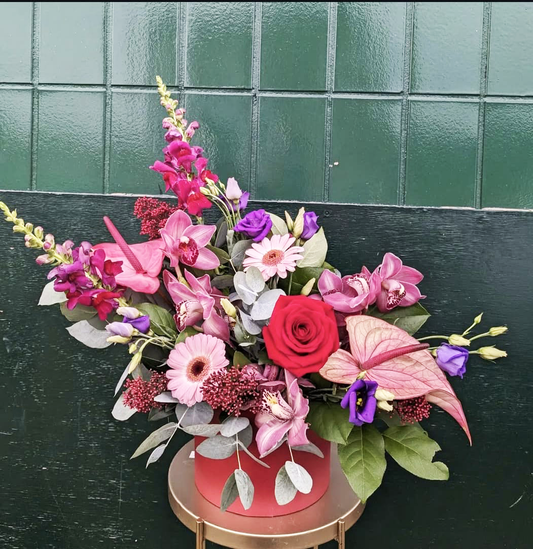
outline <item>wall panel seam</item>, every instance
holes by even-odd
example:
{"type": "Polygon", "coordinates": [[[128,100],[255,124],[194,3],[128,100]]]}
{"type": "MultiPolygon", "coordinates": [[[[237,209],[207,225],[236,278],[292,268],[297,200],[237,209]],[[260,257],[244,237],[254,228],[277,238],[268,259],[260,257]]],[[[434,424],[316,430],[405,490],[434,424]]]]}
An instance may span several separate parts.
{"type": "Polygon", "coordinates": [[[32,34],[31,57],[31,82],[32,96],[31,119],[31,154],[30,177],[30,190],[37,190],[38,145],[39,125],[39,94],[38,90],[39,74],[39,58],[40,36],[40,26],[41,22],[40,15],[40,2],[33,2],[32,9],[32,34]]]}
{"type": "Polygon", "coordinates": [[[112,88],[111,88],[113,73],[112,75],[113,35],[113,23],[114,11],[112,2],[104,2],[104,67],[105,97],[103,138],[104,142],[103,175],[103,193],[108,194],[110,190],[110,164],[111,146],[112,124],[112,88]]]}
{"type": "Polygon", "coordinates": [[[256,198],[257,192],[258,143],[259,139],[259,123],[260,113],[259,96],[261,65],[262,22],[262,2],[254,2],[254,13],[252,39],[252,88],[251,92],[245,92],[239,95],[250,95],[252,103],[251,108],[251,125],[250,129],[251,141],[250,175],[249,188],[250,194],[252,199],[256,198]]]}

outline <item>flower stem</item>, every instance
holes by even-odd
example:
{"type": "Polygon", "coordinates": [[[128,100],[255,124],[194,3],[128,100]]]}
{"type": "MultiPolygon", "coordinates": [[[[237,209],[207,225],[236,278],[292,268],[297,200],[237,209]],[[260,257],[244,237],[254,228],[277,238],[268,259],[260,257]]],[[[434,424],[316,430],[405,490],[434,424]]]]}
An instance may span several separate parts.
{"type": "Polygon", "coordinates": [[[240,458],[239,449],[239,441],[238,432],[235,436],[236,442],[236,452],[238,464],[239,469],[242,470],[240,458]]]}
{"type": "Polygon", "coordinates": [[[488,337],[492,335],[488,332],[480,334],[479,334],[470,338],[470,342],[471,341],[484,337],[488,337]]]}
{"type": "Polygon", "coordinates": [[[424,341],[432,339],[443,339],[447,340],[448,338],[448,336],[440,335],[434,335],[432,336],[428,336],[421,338],[417,338],[419,342],[420,341],[424,341]]]}
{"type": "Polygon", "coordinates": [[[294,463],[295,462],[293,454],[292,449],[288,441],[287,442],[287,443],[289,450],[292,462],[294,463]]]}

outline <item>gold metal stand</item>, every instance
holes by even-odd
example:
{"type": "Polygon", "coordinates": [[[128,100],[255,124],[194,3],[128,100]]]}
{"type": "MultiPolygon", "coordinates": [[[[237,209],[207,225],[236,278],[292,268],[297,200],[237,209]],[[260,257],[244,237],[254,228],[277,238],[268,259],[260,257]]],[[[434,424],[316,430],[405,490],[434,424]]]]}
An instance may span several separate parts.
{"type": "Polygon", "coordinates": [[[365,507],[351,489],[340,467],[336,453],[332,451],[330,485],[326,493],[317,503],[299,512],[273,518],[248,517],[222,511],[199,495],[194,482],[194,459],[189,457],[194,448],[193,440],[178,452],[171,464],[168,477],[170,505],[178,518],[185,526],[196,533],[196,549],[205,549],[205,541],[207,540],[235,549],[318,549],[319,545],[335,539],[338,543],[339,549],[346,549],[345,532],[359,519],[365,507]]]}

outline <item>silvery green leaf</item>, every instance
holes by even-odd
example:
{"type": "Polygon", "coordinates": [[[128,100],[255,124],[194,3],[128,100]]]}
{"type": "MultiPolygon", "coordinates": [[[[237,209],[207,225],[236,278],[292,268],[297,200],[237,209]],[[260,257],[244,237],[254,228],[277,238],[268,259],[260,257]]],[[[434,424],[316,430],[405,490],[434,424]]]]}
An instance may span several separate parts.
{"type": "Polygon", "coordinates": [[[313,486],[313,482],[312,478],[305,468],[298,464],[288,460],[285,464],[285,468],[288,475],[292,483],[296,488],[300,492],[306,494],[310,493],[313,486]]]}
{"type": "Polygon", "coordinates": [[[112,416],[117,420],[121,421],[125,421],[135,414],[136,410],[125,405],[123,401],[124,395],[122,394],[116,402],[112,410],[112,416]]]}
{"type": "Polygon", "coordinates": [[[132,372],[131,374],[134,379],[135,379],[139,377],[144,380],[147,381],[151,380],[152,372],[149,370],[141,363],[132,372]]]}
{"type": "Polygon", "coordinates": [[[248,425],[245,429],[236,435],[238,440],[247,448],[249,447],[252,442],[253,438],[253,433],[252,426],[248,425]]]}
{"type": "Polygon", "coordinates": [[[235,477],[240,500],[245,510],[248,510],[251,506],[253,502],[254,494],[254,486],[248,474],[241,469],[237,469],[234,473],[235,477]]]}
{"type": "Polygon", "coordinates": [[[232,437],[245,429],[250,425],[249,419],[245,417],[236,417],[230,416],[224,420],[220,428],[220,432],[222,436],[227,437],[232,437]]]}
{"type": "Polygon", "coordinates": [[[231,260],[234,266],[238,268],[241,267],[245,257],[245,253],[247,249],[251,247],[253,240],[242,240],[235,243],[232,249],[231,254],[231,260]]]}
{"type": "Polygon", "coordinates": [[[222,247],[226,242],[226,240],[228,229],[227,222],[224,220],[222,220],[219,227],[214,245],[218,248],[222,247]]]}
{"type": "Polygon", "coordinates": [[[257,463],[266,468],[270,468],[270,466],[256,457],[248,450],[246,446],[243,445],[241,441],[239,441],[238,444],[243,451],[253,460],[257,463]]]}
{"type": "Polygon", "coordinates": [[[106,339],[111,335],[104,330],[96,330],[88,321],[84,320],[76,323],[66,329],[71,336],[87,346],[93,348],[102,349],[112,345],[106,339]]]}
{"type": "Polygon", "coordinates": [[[197,446],[196,451],[199,454],[204,457],[212,459],[225,459],[230,457],[235,452],[236,446],[236,442],[234,438],[227,438],[220,435],[215,436],[207,439],[197,446]]]}
{"type": "Polygon", "coordinates": [[[269,455],[275,451],[279,448],[286,442],[287,438],[286,434],[285,436],[283,436],[281,440],[280,439],[276,445],[275,445],[269,450],[260,456],[262,458],[263,458],[269,455]]]}
{"type": "Polygon", "coordinates": [[[222,491],[220,508],[222,512],[225,512],[229,507],[235,501],[239,494],[235,477],[235,473],[232,473],[226,482],[222,491]]]}
{"type": "Polygon", "coordinates": [[[246,278],[246,284],[249,288],[257,293],[261,292],[265,287],[265,282],[262,275],[260,270],[256,267],[250,267],[245,274],[246,278]]]}
{"type": "Polygon", "coordinates": [[[118,393],[124,382],[128,374],[130,366],[130,363],[128,363],[116,386],[115,388],[114,397],[118,393]]]}
{"type": "Polygon", "coordinates": [[[277,475],[275,481],[275,497],[278,505],[285,505],[291,502],[295,497],[297,493],[297,489],[292,482],[288,474],[285,466],[286,465],[282,466],[277,475]]]}
{"type": "Polygon", "coordinates": [[[257,335],[261,334],[262,328],[253,321],[250,316],[241,310],[239,311],[240,315],[243,326],[246,331],[251,335],[257,335]]]}
{"type": "Polygon", "coordinates": [[[84,320],[88,320],[96,316],[97,312],[95,308],[82,305],[78,304],[74,309],[69,309],[66,302],[62,302],[60,305],[60,310],[64,317],[70,322],[76,322],[84,320]]]}
{"type": "Polygon", "coordinates": [[[234,276],[234,283],[235,289],[237,293],[240,298],[245,304],[250,305],[254,303],[258,296],[258,294],[250,288],[248,286],[246,280],[246,275],[243,271],[238,271],[234,276]]]}
{"type": "Polygon", "coordinates": [[[211,282],[212,287],[219,289],[221,289],[230,288],[233,284],[233,276],[229,275],[221,275],[213,278],[211,282]]]}
{"type": "Polygon", "coordinates": [[[175,422],[171,422],[164,425],[151,433],[140,445],[131,457],[130,459],[133,459],[153,448],[157,446],[161,443],[167,440],[174,434],[178,427],[175,422]]]}
{"type": "Polygon", "coordinates": [[[43,290],[39,299],[38,305],[43,306],[48,306],[62,303],[68,300],[64,292],[56,292],[54,289],[54,281],[51,281],[44,286],[43,290]]]}
{"type": "Polygon", "coordinates": [[[305,445],[294,446],[290,447],[295,451],[298,451],[307,452],[315,455],[321,458],[324,458],[324,455],[322,451],[314,444],[310,442],[309,443],[305,445]]]}
{"type": "Polygon", "coordinates": [[[272,315],[273,310],[279,297],[286,295],[284,291],[280,289],[273,289],[262,294],[255,303],[251,311],[251,318],[256,321],[264,321],[269,320],[272,315]]]}
{"type": "Polygon", "coordinates": [[[159,446],[153,450],[148,459],[146,464],[146,468],[151,464],[157,461],[163,454],[167,446],[168,445],[164,443],[159,446]]]}
{"type": "Polygon", "coordinates": [[[166,407],[161,409],[156,409],[152,408],[149,413],[148,416],[148,421],[158,421],[162,419],[166,418],[174,414],[174,408],[173,408],[166,407]]]}
{"type": "Polygon", "coordinates": [[[299,268],[308,267],[320,267],[325,261],[328,249],[328,244],[322,227],[311,239],[304,243],[303,248],[304,248],[303,257],[297,265],[299,268]]]}
{"type": "Polygon", "coordinates": [[[269,212],[268,213],[272,221],[272,234],[284,235],[288,234],[288,228],[286,222],[278,216],[269,212]]]}
{"type": "Polygon", "coordinates": [[[154,398],[154,401],[161,403],[179,403],[178,399],[174,398],[169,390],[160,394],[154,398]]]}
{"type": "Polygon", "coordinates": [[[256,337],[249,334],[243,329],[241,325],[237,323],[234,327],[234,331],[236,339],[240,346],[247,346],[254,345],[256,341],[256,337]]]}
{"type": "Polygon", "coordinates": [[[199,402],[191,407],[181,404],[176,404],[176,416],[181,427],[188,427],[195,425],[208,424],[212,420],[214,413],[213,409],[205,402],[199,402]]]}
{"type": "Polygon", "coordinates": [[[234,244],[234,230],[228,230],[227,233],[226,237],[226,241],[229,252],[231,256],[233,250],[234,244]]]}
{"type": "Polygon", "coordinates": [[[183,431],[189,434],[196,436],[200,436],[209,438],[218,434],[221,426],[218,424],[205,424],[201,425],[192,425],[187,427],[183,427],[183,431]]]}

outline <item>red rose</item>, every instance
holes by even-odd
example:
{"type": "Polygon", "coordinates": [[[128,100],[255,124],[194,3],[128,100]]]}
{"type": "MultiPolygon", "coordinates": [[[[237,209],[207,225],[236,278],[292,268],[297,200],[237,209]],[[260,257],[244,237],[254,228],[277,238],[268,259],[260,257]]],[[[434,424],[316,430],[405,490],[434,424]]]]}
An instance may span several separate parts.
{"type": "Polygon", "coordinates": [[[339,337],[335,315],[332,307],[322,301],[315,300],[305,296],[281,296],[276,303],[269,325],[262,330],[268,355],[274,363],[283,367],[298,377],[307,373],[318,372],[331,354],[339,349],[339,337]]]}

